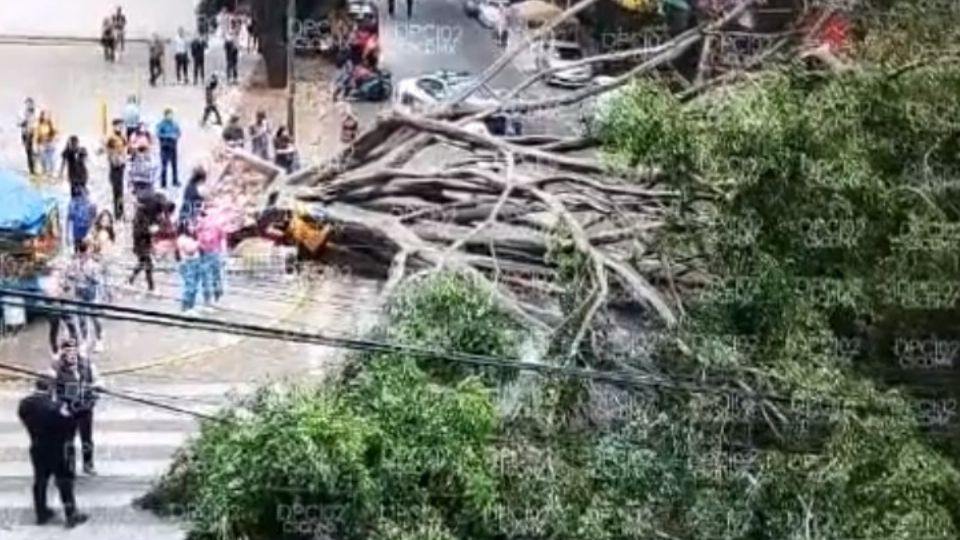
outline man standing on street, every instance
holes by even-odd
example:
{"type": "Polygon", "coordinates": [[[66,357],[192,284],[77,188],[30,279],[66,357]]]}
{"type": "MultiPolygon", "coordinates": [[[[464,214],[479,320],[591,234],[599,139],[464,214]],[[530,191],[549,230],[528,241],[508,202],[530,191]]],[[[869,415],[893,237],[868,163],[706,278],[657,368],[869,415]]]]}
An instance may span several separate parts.
{"type": "Polygon", "coordinates": [[[122,8],[117,7],[117,11],[113,16],[113,24],[115,31],[116,46],[121,52],[125,51],[125,32],[127,21],[125,16],[122,11],[122,8]]]}
{"type": "Polygon", "coordinates": [[[35,392],[20,401],[17,414],[28,432],[31,441],[30,448],[30,455],[34,478],[33,491],[33,499],[37,525],[45,525],[56,515],[47,506],[46,494],[50,476],[54,477],[61,499],[68,529],[87,521],[88,516],[77,511],[73,488],[75,476],[75,450],[72,439],[76,429],[75,419],[71,418],[66,406],[61,406],[54,400],[50,391],[51,383],[44,379],[36,381],[35,392]]]}
{"type": "MultiPolygon", "coordinates": [[[[93,437],[93,410],[98,398],[97,393],[100,388],[100,381],[96,368],[86,355],[81,355],[76,341],[68,338],[61,348],[61,357],[53,363],[47,374],[50,378],[55,380],[55,392],[57,400],[66,407],[76,422],[82,445],[81,449],[84,473],[91,476],[96,476],[93,459],[94,452],[93,437]]],[[[67,443],[72,446],[74,432],[67,443]]],[[[75,468],[75,462],[71,461],[71,468],[75,468]]]]}
{"type": "Polygon", "coordinates": [[[67,240],[72,246],[75,252],[80,252],[80,246],[93,226],[97,212],[96,206],[90,200],[85,189],[72,195],[68,208],[67,221],[69,225],[67,240]]]}
{"type": "Polygon", "coordinates": [[[124,108],[123,119],[126,131],[125,135],[128,141],[138,129],[140,125],[140,107],[136,96],[130,95],[127,100],[127,103],[124,108]]]}
{"type": "Polygon", "coordinates": [[[190,46],[190,50],[193,63],[193,81],[194,85],[200,84],[201,81],[205,80],[205,54],[207,47],[207,42],[203,34],[198,33],[191,41],[190,46]]]}
{"type": "Polygon", "coordinates": [[[62,178],[65,170],[67,170],[70,187],[71,196],[74,196],[82,191],[86,190],[88,178],[87,159],[87,150],[79,144],[79,138],[75,135],[68,137],[68,142],[61,155],[61,160],[60,177],[62,178]]]}
{"type": "Polygon", "coordinates": [[[175,66],[177,82],[183,84],[189,84],[189,44],[183,28],[179,28],[174,41],[175,66]]]}
{"type": "Polygon", "coordinates": [[[150,86],[156,86],[157,80],[163,76],[164,43],[159,36],[155,33],[149,47],[149,60],[150,86]]]}
{"type": "Polygon", "coordinates": [[[114,215],[117,220],[123,220],[124,208],[123,202],[124,196],[123,182],[127,156],[127,143],[124,133],[122,119],[116,119],[112,122],[113,130],[106,143],[106,149],[109,167],[109,179],[113,197],[114,215]]]}
{"type": "Polygon", "coordinates": [[[407,13],[408,19],[412,19],[413,1],[414,0],[406,0],[407,9],[407,13]]]}
{"type": "Polygon", "coordinates": [[[226,66],[226,76],[228,84],[236,84],[238,80],[238,73],[239,51],[236,34],[231,29],[227,29],[226,37],[224,43],[224,47],[226,66]]]}
{"type": "Polygon", "coordinates": [[[395,10],[396,0],[388,0],[388,13],[391,18],[395,16],[395,10]]]}
{"type": "Polygon", "coordinates": [[[161,163],[161,176],[160,181],[162,190],[167,187],[167,172],[168,164],[172,169],[172,179],[174,188],[180,186],[178,175],[178,142],[181,135],[181,131],[178,124],[174,119],[172,109],[167,108],[164,112],[164,119],[156,126],[156,134],[159,142],[161,163]]]}
{"type": "Polygon", "coordinates": [[[205,96],[206,104],[201,121],[201,127],[205,127],[208,119],[210,115],[216,116],[216,125],[222,125],[222,119],[216,102],[217,92],[219,84],[218,79],[216,74],[212,74],[210,80],[207,84],[205,90],[205,96]]]}
{"type": "Polygon", "coordinates": [[[35,160],[36,156],[35,152],[34,141],[36,125],[36,117],[37,113],[35,104],[32,98],[25,99],[25,107],[19,119],[18,125],[20,129],[21,139],[26,154],[28,170],[31,175],[35,175],[35,160]]]}

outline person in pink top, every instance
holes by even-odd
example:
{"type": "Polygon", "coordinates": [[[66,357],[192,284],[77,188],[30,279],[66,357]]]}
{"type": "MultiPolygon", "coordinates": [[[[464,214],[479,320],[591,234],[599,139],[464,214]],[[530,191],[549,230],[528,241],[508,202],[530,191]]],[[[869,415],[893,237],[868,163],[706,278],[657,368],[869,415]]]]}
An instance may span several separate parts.
{"type": "Polygon", "coordinates": [[[209,307],[214,303],[219,302],[223,294],[223,257],[226,251],[227,236],[220,216],[215,213],[203,210],[197,226],[197,238],[200,250],[201,280],[205,305],[209,307]]]}
{"type": "Polygon", "coordinates": [[[195,309],[198,285],[201,274],[199,245],[192,226],[186,225],[180,227],[176,242],[177,251],[179,262],[179,269],[183,283],[182,303],[180,304],[185,315],[196,315],[195,309]]]}

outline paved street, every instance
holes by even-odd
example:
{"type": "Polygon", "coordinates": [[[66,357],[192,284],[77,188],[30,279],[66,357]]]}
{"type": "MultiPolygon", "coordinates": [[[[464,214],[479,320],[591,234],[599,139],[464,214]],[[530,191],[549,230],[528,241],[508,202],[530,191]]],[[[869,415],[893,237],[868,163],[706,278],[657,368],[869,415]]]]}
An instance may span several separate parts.
{"type": "Polygon", "coordinates": [[[145,39],[155,32],[171,36],[180,25],[192,29],[195,25],[194,8],[197,0],[162,0],[156,1],[134,0],[86,0],[71,2],[60,0],[0,0],[0,35],[15,35],[53,37],[61,36],[99,38],[102,19],[121,5],[128,18],[128,36],[132,39],[145,39]]]}
{"type": "MultiPolygon", "coordinates": [[[[31,474],[27,452],[28,437],[16,417],[16,402],[30,388],[21,382],[0,383],[0,537],[12,540],[65,538],[107,540],[120,539],[179,540],[184,537],[177,524],[165,522],[129,506],[168,465],[172,453],[196,427],[190,417],[109,398],[98,408],[96,422],[100,477],[79,481],[77,497],[82,509],[92,514],[92,522],[66,534],[59,526],[33,527],[30,493],[31,474]]],[[[152,88],[146,83],[147,47],[133,44],[118,64],[106,64],[97,45],[5,45],[0,45],[0,71],[28,74],[0,87],[0,167],[26,172],[15,121],[26,96],[33,96],[42,107],[51,110],[63,136],[76,134],[91,152],[91,189],[98,206],[108,207],[109,199],[104,158],[93,153],[100,145],[99,101],[106,101],[109,117],[119,115],[127,94],[140,95],[144,114],[153,126],[164,108],[173,107],[183,130],[180,165],[184,178],[194,164],[212,165],[211,153],[219,142],[219,129],[198,127],[204,98],[200,87],[173,85],[172,59],[168,58],[167,84],[152,88]]],[[[287,377],[299,379],[324,375],[342,351],[323,347],[105,320],[106,352],[94,357],[110,388],[204,412],[222,402],[227,387],[287,377]]],[[[331,273],[310,289],[278,278],[278,260],[250,275],[249,262],[231,261],[224,301],[211,316],[222,320],[337,335],[353,335],[375,321],[375,282],[331,273]]],[[[0,0],[0,33],[83,36],[88,22],[47,2],[34,3],[29,11],[0,0]],[[25,18],[12,21],[6,15],[22,12],[25,18]]],[[[125,258],[113,271],[121,305],[178,313],[180,279],[167,261],[157,273],[158,297],[144,301],[122,282],[134,263],[127,246],[129,233],[123,225],[119,233],[125,258]]],[[[156,30],[170,35],[178,25],[191,26],[193,2],[160,2],[141,0],[123,3],[133,30],[156,30]]],[[[0,339],[0,360],[40,371],[49,365],[46,322],[37,320],[18,336],[0,339]]],[[[238,89],[229,90],[221,100],[222,112],[238,111],[252,118],[252,107],[238,89]]],[[[223,52],[218,43],[213,43],[207,59],[208,71],[224,72],[223,52]]],[[[59,196],[64,216],[68,197],[65,181],[40,184],[59,196]]],[[[257,57],[243,55],[240,75],[250,74],[257,57]]],[[[60,508],[52,486],[49,499],[54,508],[60,508]]],[[[167,194],[177,202],[181,194],[171,189],[167,194]]],[[[91,9],[98,14],[112,4],[91,9]]]]}

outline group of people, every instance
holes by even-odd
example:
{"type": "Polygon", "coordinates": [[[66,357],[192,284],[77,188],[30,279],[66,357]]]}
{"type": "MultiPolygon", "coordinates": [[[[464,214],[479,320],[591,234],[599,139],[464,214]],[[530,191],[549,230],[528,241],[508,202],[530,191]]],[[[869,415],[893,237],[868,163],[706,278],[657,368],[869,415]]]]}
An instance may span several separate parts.
{"type": "Polygon", "coordinates": [[[121,8],[117,7],[115,12],[111,15],[103,19],[101,33],[101,44],[103,48],[105,60],[109,62],[115,62],[118,57],[118,53],[124,52],[125,48],[127,19],[121,8]]]}
{"type": "Polygon", "coordinates": [[[281,168],[289,173],[299,168],[299,158],[293,139],[286,126],[280,126],[274,132],[265,112],[261,110],[257,112],[254,121],[245,131],[241,123],[241,118],[237,115],[231,116],[222,133],[222,137],[227,147],[235,149],[246,149],[264,161],[271,161],[281,168]]]}
{"type": "MultiPolygon", "coordinates": [[[[181,27],[170,41],[173,51],[176,79],[178,84],[189,84],[191,80],[190,74],[192,65],[192,81],[195,86],[205,79],[206,52],[209,47],[209,35],[202,29],[189,38],[185,30],[181,27]]],[[[237,85],[239,78],[240,35],[240,19],[234,19],[235,23],[228,24],[223,30],[223,48],[226,68],[225,72],[227,83],[237,85]]],[[[165,80],[167,40],[155,33],[149,44],[149,78],[151,86],[156,86],[158,81],[165,80]]],[[[251,22],[248,31],[253,31],[251,22]]]]}

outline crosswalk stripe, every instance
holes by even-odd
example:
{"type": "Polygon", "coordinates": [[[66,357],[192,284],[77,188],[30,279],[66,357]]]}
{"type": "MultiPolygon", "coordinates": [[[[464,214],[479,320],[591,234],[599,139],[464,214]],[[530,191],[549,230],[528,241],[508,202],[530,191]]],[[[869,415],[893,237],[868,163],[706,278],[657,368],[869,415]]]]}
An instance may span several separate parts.
{"type": "MultiPolygon", "coordinates": [[[[98,476],[96,481],[118,477],[139,479],[144,478],[152,479],[161,476],[170,462],[166,459],[138,460],[122,460],[100,459],[97,468],[98,476]]],[[[32,468],[30,462],[26,460],[0,462],[0,489],[7,486],[7,480],[24,478],[32,480],[32,468]]]]}
{"type": "MultiPolygon", "coordinates": [[[[99,440],[114,446],[137,446],[141,447],[160,446],[179,446],[187,440],[189,433],[181,432],[126,431],[119,431],[105,432],[96,428],[96,421],[93,436],[95,445],[99,440]]],[[[29,448],[30,440],[25,431],[24,431],[15,433],[0,433],[0,448],[20,448],[25,449],[29,448]]]]}
{"type": "MultiPolygon", "coordinates": [[[[91,521],[80,528],[86,538],[102,540],[127,540],[134,537],[155,540],[183,540],[182,519],[164,519],[132,506],[133,500],[146,494],[167,469],[175,453],[198,432],[200,422],[191,415],[151,407],[103,395],[96,407],[94,417],[95,461],[99,476],[87,477],[81,473],[78,454],[78,475],[75,490],[79,508],[91,516],[91,521]]],[[[28,527],[35,521],[31,493],[33,480],[29,452],[29,438],[17,415],[18,402],[32,390],[29,381],[0,385],[0,532],[4,540],[34,540],[29,531],[44,532],[47,528],[28,527]]],[[[133,383],[117,380],[117,390],[140,398],[153,400],[205,415],[215,414],[229,402],[228,396],[249,395],[256,385],[244,383],[133,383]]],[[[48,504],[60,512],[58,496],[52,482],[48,492],[48,504]]],[[[75,442],[79,454],[79,437],[75,442]]]]}

